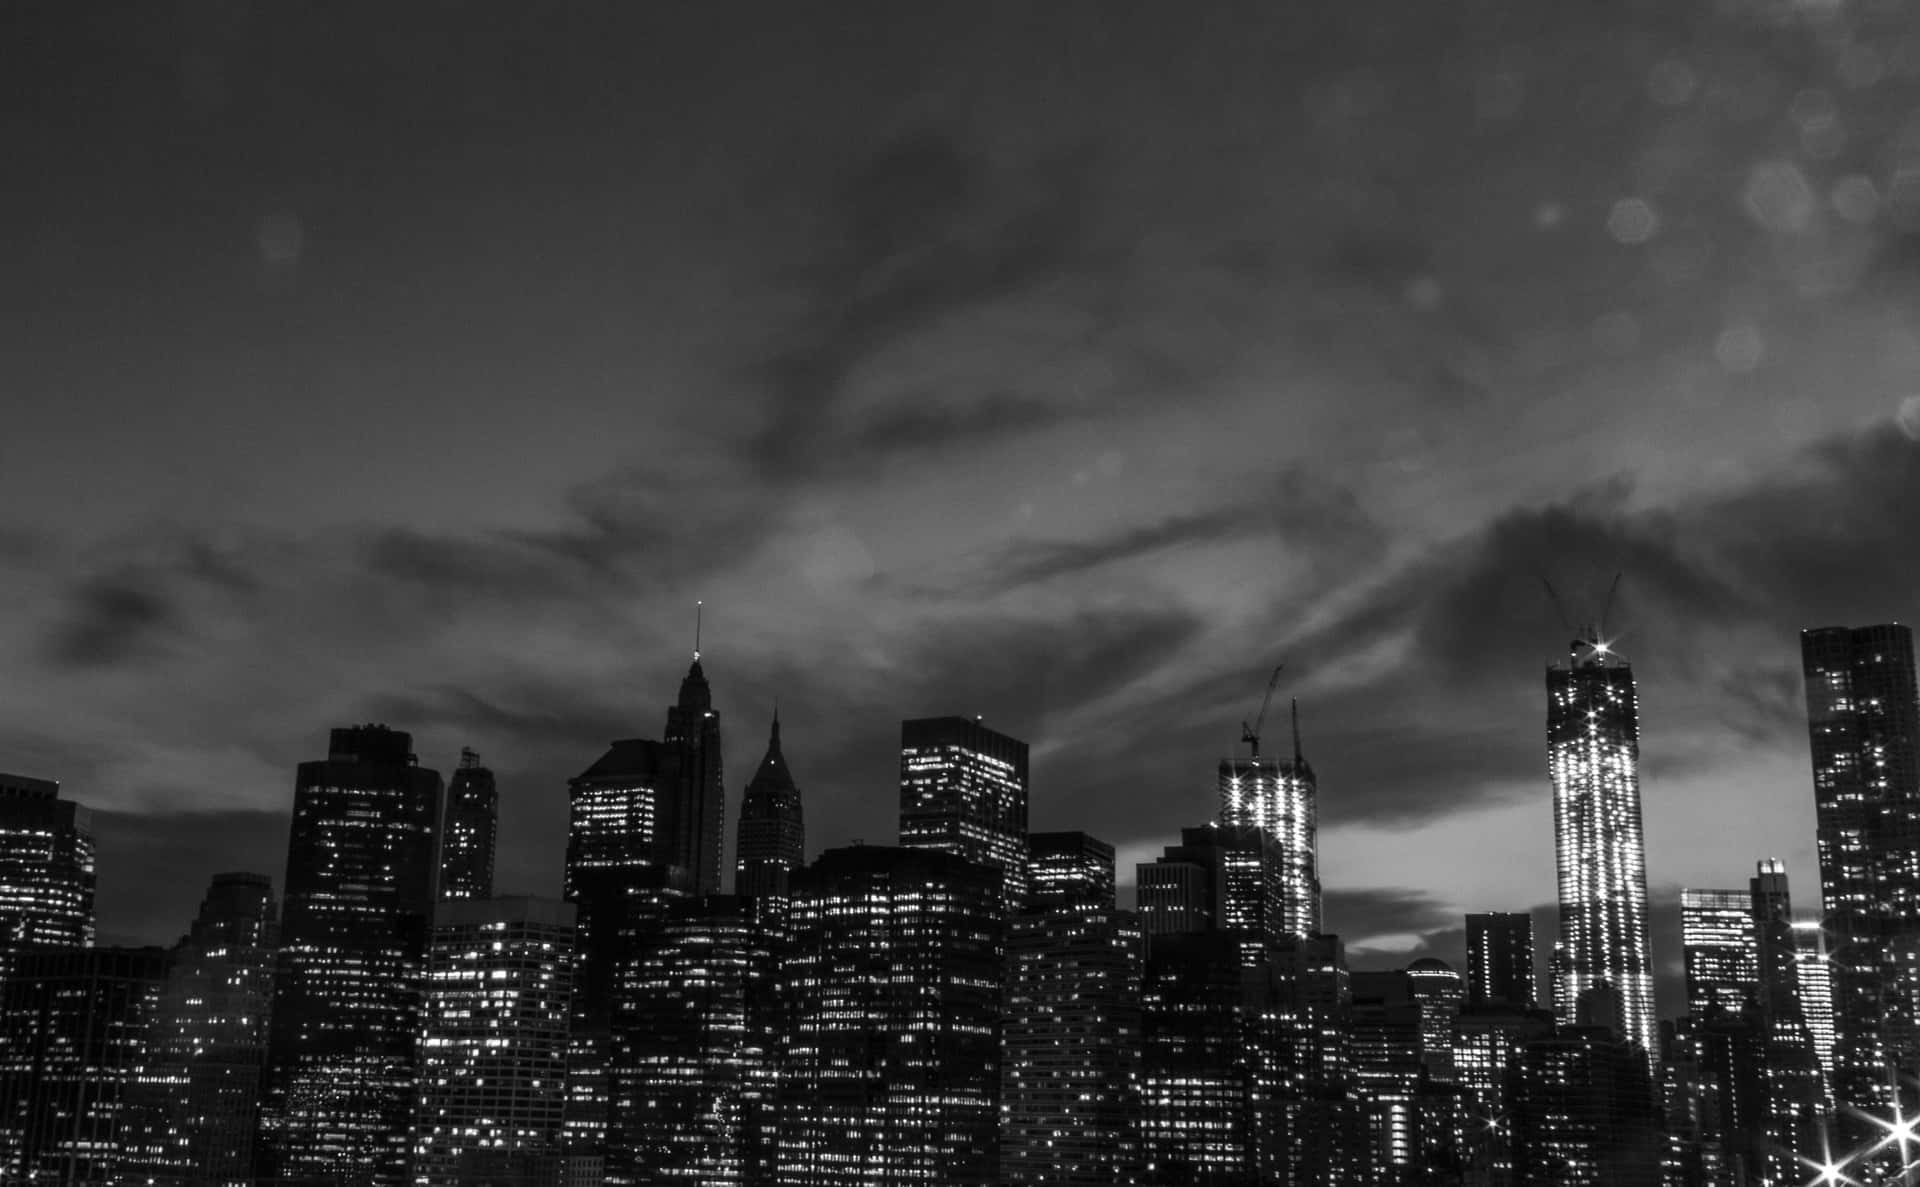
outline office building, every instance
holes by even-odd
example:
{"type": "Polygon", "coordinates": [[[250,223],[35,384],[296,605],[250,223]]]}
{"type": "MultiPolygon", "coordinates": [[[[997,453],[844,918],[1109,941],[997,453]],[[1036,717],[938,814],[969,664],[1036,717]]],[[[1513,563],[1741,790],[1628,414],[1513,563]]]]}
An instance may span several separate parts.
{"type": "Polygon", "coordinates": [[[1754,905],[1751,891],[1684,888],[1681,893],[1681,916],[1683,955],[1689,1014],[1700,1019],[1716,1011],[1738,1016],[1758,989],[1759,973],[1753,914],[1754,905]]]}
{"type": "Polygon", "coordinates": [[[129,1097],[147,1057],[148,1031],[170,958],[160,948],[58,948],[34,946],[16,951],[14,973],[0,992],[0,1180],[8,1183],[117,1184],[123,1181],[125,1151],[134,1138],[129,1097]]]}
{"type": "Polygon", "coordinates": [[[297,775],[269,1040],[268,1065],[257,1160],[261,1177],[383,1187],[403,1182],[416,1095],[415,1068],[422,969],[438,881],[437,840],[443,786],[438,772],[417,765],[410,734],[378,725],[333,729],[326,759],[299,764],[297,775]]]}
{"type": "Polygon", "coordinates": [[[1259,827],[1212,825],[1182,830],[1180,845],[1166,847],[1160,859],[1137,866],[1137,902],[1143,928],[1150,937],[1217,930],[1233,934],[1244,946],[1249,963],[1258,963],[1267,949],[1285,940],[1296,939],[1288,929],[1286,860],[1276,841],[1259,827]]]}
{"type": "Polygon", "coordinates": [[[935,849],[857,846],[830,850],[793,876],[786,1063],[781,1079],[778,1181],[788,1187],[891,1187],[928,1182],[967,1187],[998,1183],[1001,978],[1005,871],[935,849]]]}
{"type": "Polygon", "coordinates": [[[792,871],[804,864],[804,819],[802,798],[782,751],[780,723],[777,714],[772,722],[767,750],[745,790],[737,832],[735,890],[742,898],[775,905],[775,913],[781,916],[790,897],[789,882],[792,871]]]}
{"type": "Polygon", "coordinates": [[[278,912],[270,878],[263,874],[236,872],[214,876],[187,934],[173,950],[171,964],[155,1002],[142,1065],[127,1098],[133,1117],[123,1149],[123,1177],[129,1182],[189,1183],[211,1187],[237,1187],[252,1183],[252,1158],[266,1062],[274,967],[278,946],[278,912]]]}
{"type": "Polygon", "coordinates": [[[1026,901],[1028,790],[1028,744],[994,731],[973,718],[945,717],[907,720],[902,723],[899,845],[940,850],[998,870],[1002,881],[1002,899],[1008,911],[1019,909],[1026,901]]]}
{"type": "Polygon", "coordinates": [[[1554,1006],[1562,1021],[1572,1025],[1604,1001],[1609,1024],[1652,1059],[1657,1055],[1639,778],[1639,731],[1637,693],[1631,667],[1591,628],[1572,642],[1568,665],[1547,670],[1549,769],[1553,786],[1559,907],[1559,939],[1553,964],[1556,979],[1554,1006]]]}
{"type": "Polygon", "coordinates": [[[1591,1184],[1597,1187],[1660,1187],[1665,1146],[1660,1130],[1660,1116],[1645,1050],[1620,1038],[1612,1027],[1567,1027],[1553,1035],[1530,1041],[1519,1052],[1509,1080],[1508,1106],[1513,1127],[1514,1183],[1519,1187],[1564,1187],[1568,1184],[1591,1184]]]}
{"type": "Polygon", "coordinates": [[[1499,1007],[1521,1010],[1531,1009],[1537,1004],[1532,918],[1527,913],[1491,912],[1466,915],[1468,965],[1467,984],[1467,1006],[1472,1009],[1499,1007]]]}
{"type": "Polygon", "coordinates": [[[446,817],[442,835],[441,898],[492,898],[498,814],[498,795],[493,772],[481,764],[479,754],[463,747],[459,766],[448,787],[446,817]]]}
{"type": "Polygon", "coordinates": [[[420,1058],[420,1093],[413,1133],[413,1182],[424,1187],[443,1187],[495,1181],[528,1187],[563,1187],[563,1137],[575,907],[559,900],[517,897],[463,898],[442,903],[436,913],[426,967],[420,1058]]]}
{"type": "Polygon", "coordinates": [[[89,946],[94,940],[95,852],[90,810],[59,796],[56,782],[0,773],[0,984],[4,984],[11,951],[28,945],[89,946]]]}
{"type": "Polygon", "coordinates": [[[672,839],[671,857],[677,885],[693,894],[716,894],[720,889],[724,841],[724,784],[721,749],[721,723],[697,647],[690,668],[683,679],[677,701],[668,711],[664,742],[679,751],[681,780],[668,821],[672,839]]]}
{"type": "Polygon", "coordinates": [[[1031,833],[1028,838],[1029,904],[1034,911],[1083,910],[1100,912],[1113,910],[1116,899],[1114,846],[1081,831],[1031,833]]]}
{"type": "MultiPolygon", "coordinates": [[[[1803,631],[1801,639],[1836,1040],[1833,1080],[1843,1119],[1856,1110],[1886,1115],[1896,1101],[1895,1080],[1920,1075],[1920,840],[1920,724],[1912,634],[1908,627],[1886,624],[1858,628],[1836,627],[1803,631]]],[[[1865,1136],[1871,1132],[1850,1121],[1846,1136],[1865,1136]]]]}
{"type": "Polygon", "coordinates": [[[1291,760],[1259,755],[1222,760],[1218,767],[1219,823],[1227,827],[1250,826],[1261,828],[1274,841],[1279,856],[1280,912],[1279,933],[1303,937],[1320,931],[1321,891],[1317,862],[1317,782],[1301,750],[1297,702],[1293,708],[1293,752],[1291,760]]]}

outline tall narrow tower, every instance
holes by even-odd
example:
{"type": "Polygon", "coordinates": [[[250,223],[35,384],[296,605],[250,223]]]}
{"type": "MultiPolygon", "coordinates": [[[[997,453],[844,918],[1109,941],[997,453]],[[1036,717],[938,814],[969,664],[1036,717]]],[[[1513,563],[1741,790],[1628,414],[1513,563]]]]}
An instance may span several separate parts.
{"type": "Polygon", "coordinates": [[[701,662],[698,625],[692,663],[681,685],[676,705],[669,707],[664,742],[682,753],[682,783],[671,816],[674,867],[683,872],[686,887],[694,894],[710,894],[719,892],[723,857],[724,792],[721,759],[721,725],[701,662]]]}
{"type": "Polygon", "coordinates": [[[1218,771],[1220,825],[1258,827],[1274,842],[1280,855],[1280,931],[1301,938],[1321,930],[1321,887],[1317,871],[1317,785],[1314,773],[1301,751],[1297,703],[1292,705],[1293,743],[1291,761],[1263,754],[1221,760],[1218,771]]]}
{"type": "Polygon", "coordinates": [[[767,750],[746,789],[738,825],[735,880],[736,894],[752,900],[785,902],[789,896],[789,875],[804,862],[804,822],[801,796],[782,753],[779,718],[776,711],[771,727],[767,750]]]}
{"type": "Polygon", "coordinates": [[[442,840],[440,897],[447,898],[492,898],[498,810],[498,795],[492,770],[482,765],[478,753],[463,747],[459,768],[451,781],[442,840]]]}
{"type": "Polygon", "coordinates": [[[1920,889],[1920,725],[1912,631],[1895,623],[1858,628],[1834,627],[1802,632],[1802,648],[1817,815],[1817,836],[1830,956],[1831,986],[1836,1035],[1834,1089],[1842,1109],[1883,1110],[1894,1101],[1895,1076],[1920,1074],[1920,889]]]}
{"type": "Polygon", "coordinates": [[[1609,1022],[1621,1037],[1639,1044],[1649,1060],[1657,1052],[1649,940],[1645,855],[1638,773],[1638,698],[1632,670],[1592,627],[1570,644],[1569,663],[1546,672],[1548,760],[1554,795],[1560,934],[1555,956],[1555,1006],[1564,1023],[1594,1020],[1609,1022]]]}

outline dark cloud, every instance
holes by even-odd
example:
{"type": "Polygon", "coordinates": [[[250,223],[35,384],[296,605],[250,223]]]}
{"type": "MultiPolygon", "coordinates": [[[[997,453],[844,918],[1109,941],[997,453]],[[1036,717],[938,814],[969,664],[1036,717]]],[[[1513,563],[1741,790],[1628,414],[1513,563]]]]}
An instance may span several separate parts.
{"type": "Polygon", "coordinates": [[[130,570],[97,575],[82,582],[72,593],[64,616],[47,641],[45,656],[55,665],[82,669],[119,667],[152,657],[180,623],[180,615],[168,591],[148,574],[130,570]]]}
{"type": "Polygon", "coordinates": [[[214,873],[249,870],[271,876],[276,896],[284,894],[284,870],[290,815],[284,811],[156,812],[140,814],[94,810],[98,871],[97,914],[101,922],[103,943],[118,941],[169,944],[184,934],[214,873]]]}

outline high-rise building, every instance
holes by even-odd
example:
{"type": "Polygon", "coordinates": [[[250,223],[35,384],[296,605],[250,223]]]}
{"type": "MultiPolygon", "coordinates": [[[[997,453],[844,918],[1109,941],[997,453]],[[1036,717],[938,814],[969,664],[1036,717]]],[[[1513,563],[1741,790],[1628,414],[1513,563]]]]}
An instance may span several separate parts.
{"type": "Polygon", "coordinates": [[[1137,900],[1143,928],[1150,937],[1213,930],[1230,933],[1241,941],[1250,964],[1257,963],[1268,948],[1294,936],[1287,930],[1285,857],[1272,837],[1259,827],[1214,825],[1182,829],[1180,845],[1166,847],[1160,859],[1137,866],[1137,900]]]}
{"type": "Polygon", "coordinates": [[[669,707],[664,742],[680,752],[681,781],[670,818],[672,833],[672,860],[678,883],[693,894],[716,894],[720,889],[724,841],[724,788],[721,749],[721,724],[696,645],[693,661],[681,685],[677,702],[669,707]]]}
{"type": "Polygon", "coordinates": [[[963,1187],[998,1183],[999,1040],[1005,872],[940,850],[857,846],[830,850],[793,876],[792,945],[787,967],[790,1020],[780,1091],[779,1182],[794,1187],[896,1187],[927,1182],[963,1187]]]}
{"type": "Polygon", "coordinates": [[[737,894],[751,900],[775,903],[782,913],[789,898],[789,879],[792,871],[804,864],[804,819],[801,795],[782,752],[779,720],[776,712],[771,728],[767,750],[745,791],[737,833],[735,884],[737,894]]]}
{"type": "Polygon", "coordinates": [[[95,850],[90,811],[74,802],[59,799],[57,782],[0,773],[0,985],[5,983],[11,951],[27,945],[89,946],[94,940],[95,850]]]}
{"type": "Polygon", "coordinates": [[[1514,1132],[1515,1183],[1521,1187],[1563,1187],[1567,1184],[1591,1184],[1597,1187],[1660,1187],[1663,1149],[1659,1127],[1659,1112],[1645,1052],[1621,1038],[1612,1027],[1571,1027],[1527,1043],[1518,1054],[1509,1078],[1508,1101],[1514,1132]]]}
{"type": "Polygon", "coordinates": [[[449,784],[445,823],[442,834],[440,894],[442,898],[492,898],[498,813],[498,795],[493,772],[481,764],[479,754],[463,747],[459,766],[449,784]]]}
{"type": "Polygon", "coordinates": [[[1028,792],[1028,745],[962,716],[907,720],[902,723],[899,843],[904,847],[938,849],[999,870],[1002,880],[1002,897],[1009,910],[1017,910],[1026,899],[1028,792]]]}
{"type": "Polygon", "coordinates": [[[154,1007],[143,1064],[127,1099],[135,1119],[123,1148],[123,1176],[127,1182],[189,1183],[211,1187],[241,1187],[252,1182],[252,1159],[266,1057],[278,932],[277,906],[269,876],[253,873],[222,873],[214,876],[188,933],[177,946],[154,1007]]]}
{"type": "Polygon", "coordinates": [[[1796,979],[1803,1015],[1811,1033],[1820,1065],[1831,1084],[1834,1077],[1837,1039],[1831,983],[1832,973],[1826,946],[1824,928],[1819,919],[1796,919],[1794,923],[1796,979]]]}
{"type": "Polygon", "coordinates": [[[1572,642],[1568,666],[1548,669],[1548,761],[1553,786],[1559,901],[1559,939],[1555,955],[1555,1008],[1563,1022],[1574,1023],[1603,999],[1609,1004],[1610,1022],[1622,1037],[1639,1044],[1649,1061],[1657,1054],[1638,762],[1639,738],[1637,694],[1631,668],[1591,629],[1572,642]]]}
{"type": "Polygon", "coordinates": [[[1533,1008],[1537,1002],[1534,971],[1534,948],[1532,918],[1528,913],[1506,912],[1469,913],[1466,917],[1468,962],[1467,1007],[1480,1010],[1495,1006],[1523,1010],[1533,1008]]]}
{"type": "Polygon", "coordinates": [[[441,817],[442,780],[437,772],[417,765],[410,734],[378,725],[333,729],[326,759],[299,764],[289,847],[258,1156],[262,1177],[342,1184],[398,1184],[404,1180],[416,1086],[414,1073],[422,970],[438,877],[436,833],[441,817]]]}
{"type": "Polygon", "coordinates": [[[1757,862],[1755,876],[1749,880],[1749,904],[1752,919],[1757,990],[1760,1005],[1771,1015],[1801,1010],[1797,968],[1798,945],[1793,928],[1793,916],[1788,878],[1783,862],[1778,859],[1763,859],[1757,862]]]}
{"type": "Polygon", "coordinates": [[[1753,920],[1753,899],[1750,891],[1683,888],[1681,894],[1681,921],[1685,978],[1690,1016],[1701,1018],[1716,1011],[1738,1016],[1759,987],[1759,972],[1753,920]]]}
{"type": "Polygon", "coordinates": [[[653,926],[640,931],[618,975],[612,1033],[613,1094],[610,1127],[609,1179],[613,1181],[698,1187],[773,1183],[773,1116],[778,1030],[778,972],[771,932],[752,899],[720,895],[675,900],[653,926]]]}
{"type": "Polygon", "coordinates": [[[1133,1182],[1139,1173],[1137,1136],[1140,1102],[1142,936],[1133,914],[1114,910],[1113,846],[1083,833],[1039,833],[1031,836],[1032,907],[1011,918],[1007,942],[1007,1002],[1002,1035],[1002,1178],[1008,1184],[1115,1184],[1133,1182]]]}
{"type": "Polygon", "coordinates": [[[496,1181],[538,1187],[562,1187],[564,1116],[575,912],[572,903],[519,896],[442,902],[436,913],[428,956],[421,1032],[419,1105],[413,1132],[413,1183],[428,1187],[496,1181]]]}
{"type": "Polygon", "coordinates": [[[0,993],[0,1180],[9,1183],[112,1184],[124,1182],[122,1161],[133,1134],[129,1097],[147,1057],[148,1030],[168,964],[168,953],[160,948],[27,947],[15,953],[15,973],[0,993]]]}
{"type": "Polygon", "coordinates": [[[1290,761],[1268,756],[1223,759],[1218,768],[1219,823],[1224,826],[1254,826],[1271,836],[1280,855],[1280,934],[1303,937],[1320,931],[1321,891],[1317,862],[1317,782],[1301,750],[1297,702],[1293,707],[1293,755],[1290,761]]]}
{"type": "Polygon", "coordinates": [[[1112,911],[1116,901],[1115,874],[1115,852],[1112,845],[1082,831],[1031,833],[1028,838],[1030,905],[1034,910],[1049,911],[1084,909],[1094,911],[1112,911]]]}
{"type": "Polygon", "coordinates": [[[1895,1082],[1920,1075],[1920,722],[1912,633],[1906,626],[1885,624],[1858,628],[1836,627],[1804,631],[1801,639],[1836,1036],[1834,1088],[1844,1118],[1855,1110],[1885,1114],[1897,1099],[1895,1082]]]}

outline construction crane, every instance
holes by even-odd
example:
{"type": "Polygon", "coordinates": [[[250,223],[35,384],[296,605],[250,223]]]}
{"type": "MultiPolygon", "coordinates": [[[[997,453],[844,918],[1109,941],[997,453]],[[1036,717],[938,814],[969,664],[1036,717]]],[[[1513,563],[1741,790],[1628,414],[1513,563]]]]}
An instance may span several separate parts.
{"type": "Polygon", "coordinates": [[[1258,713],[1251,723],[1243,722],[1243,734],[1242,741],[1251,747],[1251,758],[1259,758],[1260,731],[1285,664],[1275,666],[1269,681],[1258,713]]]}

